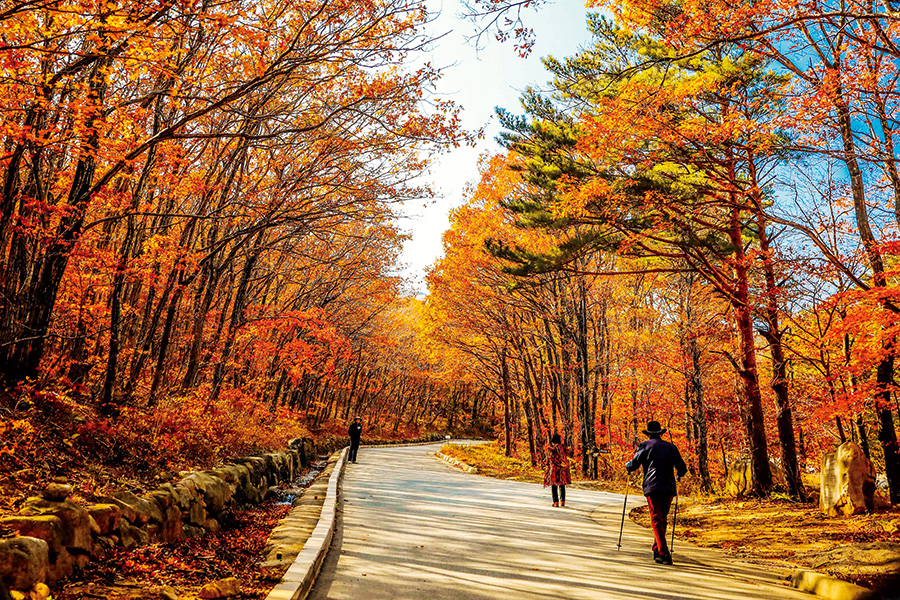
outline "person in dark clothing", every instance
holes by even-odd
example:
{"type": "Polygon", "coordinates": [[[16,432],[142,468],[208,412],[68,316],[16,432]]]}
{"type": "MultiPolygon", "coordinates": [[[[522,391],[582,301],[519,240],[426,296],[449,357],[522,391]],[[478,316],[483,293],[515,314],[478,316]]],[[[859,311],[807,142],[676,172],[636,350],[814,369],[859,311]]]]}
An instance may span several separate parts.
{"type": "Polygon", "coordinates": [[[643,468],[643,492],[647,499],[654,536],[653,551],[655,563],[672,565],[672,559],[666,540],[667,517],[673,497],[677,494],[675,474],[676,470],[679,479],[686,474],[687,468],[677,446],[660,438],[667,431],[656,421],[650,421],[643,433],[650,438],[639,445],[634,457],[626,465],[629,474],[639,468],[643,468]]]}
{"type": "Polygon", "coordinates": [[[551,486],[553,505],[555,507],[565,507],[565,486],[571,483],[570,469],[567,455],[565,447],[561,442],[561,438],[559,434],[554,434],[551,439],[548,458],[544,476],[544,486],[551,486]]]}
{"type": "Polygon", "coordinates": [[[362,427],[360,423],[360,417],[356,416],[353,423],[350,426],[348,430],[348,434],[350,438],[350,443],[349,460],[355,464],[357,461],[357,455],[359,447],[362,430],[362,427]]]}

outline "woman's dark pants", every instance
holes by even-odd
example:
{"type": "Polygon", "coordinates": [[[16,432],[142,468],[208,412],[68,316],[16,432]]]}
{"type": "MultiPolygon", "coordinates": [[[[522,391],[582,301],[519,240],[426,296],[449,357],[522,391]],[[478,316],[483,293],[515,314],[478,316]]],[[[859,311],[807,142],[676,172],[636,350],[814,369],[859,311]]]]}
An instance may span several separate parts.
{"type": "Polygon", "coordinates": [[[565,502],[565,485],[551,485],[552,498],[554,503],[565,502]]]}

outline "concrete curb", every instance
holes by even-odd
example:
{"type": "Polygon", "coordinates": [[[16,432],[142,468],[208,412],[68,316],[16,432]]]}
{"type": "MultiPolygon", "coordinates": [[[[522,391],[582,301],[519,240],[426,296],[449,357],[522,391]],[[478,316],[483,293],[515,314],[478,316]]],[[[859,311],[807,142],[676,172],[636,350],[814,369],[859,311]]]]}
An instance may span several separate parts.
{"type": "Polygon", "coordinates": [[[872,591],[866,588],[819,573],[802,569],[794,571],[790,578],[792,587],[831,600],[863,600],[871,597],[872,591]]]}
{"type": "Polygon", "coordinates": [[[448,463],[453,466],[457,467],[462,470],[469,473],[477,473],[478,469],[440,452],[436,452],[434,456],[448,463]]]}
{"type": "Polygon", "coordinates": [[[318,523],[302,549],[279,583],[267,596],[265,600],[301,600],[305,598],[312,586],[324,560],[335,529],[336,515],[336,506],[338,498],[338,486],[344,470],[348,448],[344,447],[329,480],[326,496],[322,508],[318,523]]]}

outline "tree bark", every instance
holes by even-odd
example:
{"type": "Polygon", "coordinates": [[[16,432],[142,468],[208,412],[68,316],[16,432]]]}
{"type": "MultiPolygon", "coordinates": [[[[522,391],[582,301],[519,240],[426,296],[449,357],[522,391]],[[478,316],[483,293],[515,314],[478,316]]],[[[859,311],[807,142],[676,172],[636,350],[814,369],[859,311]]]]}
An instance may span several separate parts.
{"type": "MultiPolygon", "coordinates": [[[[771,387],[775,393],[777,412],[776,416],[780,445],[782,465],[790,496],[804,502],[807,496],[802,482],[797,454],[792,409],[789,397],[786,359],[782,340],[784,333],[781,329],[778,310],[778,292],[765,218],[761,211],[757,211],[757,226],[763,265],[766,297],[765,318],[769,329],[763,334],[769,344],[772,357],[772,378],[771,387]]],[[[755,178],[756,174],[751,162],[751,175],[755,178]]],[[[756,202],[761,204],[761,198],[755,198],[756,202]]]]}
{"type": "Polygon", "coordinates": [[[506,457],[513,457],[512,422],[510,392],[510,386],[508,366],[507,353],[505,347],[501,352],[501,380],[502,394],[504,409],[505,452],[506,457]]]}
{"type": "Polygon", "coordinates": [[[734,287],[732,294],[732,305],[736,315],[740,352],[740,366],[738,373],[742,382],[746,405],[746,421],[753,468],[753,492],[760,496],[768,495],[772,487],[772,476],[769,462],[758,370],[749,293],[747,266],[739,208],[735,207],[730,211],[730,226],[729,231],[733,248],[734,287]]]}

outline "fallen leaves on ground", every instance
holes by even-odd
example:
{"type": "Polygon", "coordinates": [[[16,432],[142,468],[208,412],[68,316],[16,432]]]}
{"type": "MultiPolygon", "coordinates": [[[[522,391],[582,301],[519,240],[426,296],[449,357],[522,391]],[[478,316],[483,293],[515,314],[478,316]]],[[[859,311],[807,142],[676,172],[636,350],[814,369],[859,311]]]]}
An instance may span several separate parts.
{"type": "MultiPolygon", "coordinates": [[[[761,562],[788,570],[807,568],[869,587],[878,585],[900,567],[900,526],[900,509],[846,517],[829,517],[822,514],[815,505],[773,500],[688,499],[680,498],[675,542],[684,539],[700,546],[720,549],[735,557],[753,562],[761,562]]],[[[645,505],[631,511],[632,520],[645,527],[649,527],[649,516],[645,505]]]]}
{"type": "Polygon", "coordinates": [[[268,536],[278,521],[290,511],[290,504],[279,504],[273,498],[258,506],[226,513],[221,520],[222,530],[202,537],[189,539],[177,543],[140,546],[129,551],[119,550],[111,553],[105,560],[87,565],[82,581],[68,584],[56,594],[57,600],[83,600],[89,598],[129,599],[138,598],[157,598],[151,591],[164,584],[177,589],[183,595],[196,596],[202,584],[227,577],[236,577],[241,583],[241,594],[234,597],[244,600],[263,599],[280,579],[282,573],[264,572],[258,567],[268,536]]]}

